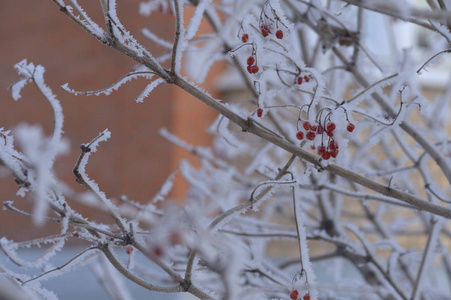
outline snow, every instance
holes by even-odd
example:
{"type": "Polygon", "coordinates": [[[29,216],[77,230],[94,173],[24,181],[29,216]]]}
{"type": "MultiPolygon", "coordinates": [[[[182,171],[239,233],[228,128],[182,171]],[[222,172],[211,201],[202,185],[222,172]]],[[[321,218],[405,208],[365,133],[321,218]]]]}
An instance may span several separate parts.
{"type": "Polygon", "coordinates": [[[210,0],[201,0],[197,5],[194,13],[190,20],[189,24],[186,30],[185,37],[187,40],[191,40],[196,34],[202,21],[203,15],[206,9],[210,6],[212,1],[210,0]]]}
{"type": "MultiPolygon", "coordinates": [[[[87,13],[85,13],[81,5],[79,5],[77,0],[70,0],[71,3],[79,14],[80,15],[76,17],[80,23],[81,22],[88,29],[90,33],[98,37],[104,37],[106,34],[102,28],[89,17],[87,13]]],[[[68,6],[65,6],[69,12],[74,16],[72,7],[68,6]]],[[[109,1],[112,2],[114,1],[109,1]]]]}
{"type": "Polygon", "coordinates": [[[149,95],[159,84],[164,82],[164,79],[160,78],[157,79],[153,81],[149,84],[146,87],[136,99],[137,104],[138,103],[142,103],[146,97],[150,96],[149,95]]]}
{"type": "Polygon", "coordinates": [[[23,78],[18,81],[11,86],[11,91],[13,99],[16,100],[20,99],[21,97],[20,93],[23,87],[28,83],[29,79],[23,78]]]}

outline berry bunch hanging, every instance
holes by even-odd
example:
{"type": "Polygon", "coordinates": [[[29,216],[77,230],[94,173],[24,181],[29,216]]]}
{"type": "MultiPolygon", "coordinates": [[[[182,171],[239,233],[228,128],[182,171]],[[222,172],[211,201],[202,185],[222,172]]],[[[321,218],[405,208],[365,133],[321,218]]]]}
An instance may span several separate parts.
{"type": "Polygon", "coordinates": [[[271,5],[270,1],[266,1],[262,9],[259,20],[259,26],[261,33],[263,37],[267,37],[274,32],[274,36],[278,39],[283,39],[284,35],[284,32],[288,27],[284,24],[274,8],[271,5]]]}
{"type": "Polygon", "coordinates": [[[252,55],[248,57],[247,62],[247,71],[251,74],[253,74],[258,73],[259,69],[259,68],[256,64],[256,60],[254,55],[252,55]]]}
{"type": "MultiPolygon", "coordinates": [[[[317,154],[324,160],[328,160],[331,158],[336,158],[339,152],[339,145],[337,141],[334,137],[337,126],[335,123],[330,120],[330,112],[325,119],[326,120],[321,121],[321,111],[318,115],[319,122],[317,119],[313,124],[308,121],[302,121],[302,128],[296,133],[296,137],[298,140],[302,140],[306,139],[315,143],[311,145],[311,149],[316,150],[317,154]]],[[[348,121],[347,130],[349,132],[353,132],[356,126],[348,121]]]]}
{"type": "Polygon", "coordinates": [[[310,77],[306,75],[304,76],[299,76],[296,81],[298,85],[301,85],[303,82],[304,80],[307,84],[310,80],[310,77]]]}
{"type": "Polygon", "coordinates": [[[252,51],[251,55],[247,58],[246,62],[247,66],[247,70],[249,74],[255,74],[259,72],[259,68],[257,64],[257,54],[256,49],[254,44],[252,44],[252,51]]]}
{"type": "MultiPolygon", "coordinates": [[[[302,119],[299,116],[298,125],[298,129],[296,133],[296,139],[309,142],[311,149],[315,151],[321,159],[326,160],[337,157],[340,150],[339,143],[340,139],[336,135],[340,136],[341,130],[331,119],[333,109],[325,107],[321,109],[317,114],[316,119],[302,119]],[[327,112],[326,116],[322,113],[327,112]]],[[[284,22],[285,18],[278,9],[272,6],[275,4],[268,0],[266,0],[261,10],[258,25],[251,21],[244,24],[251,24],[251,26],[246,25],[242,25],[238,36],[244,44],[239,47],[253,47],[250,55],[245,59],[246,63],[246,69],[249,74],[256,74],[261,70],[271,69],[271,65],[262,69],[258,64],[258,58],[257,45],[259,45],[258,35],[250,35],[251,31],[255,30],[260,33],[263,37],[270,37],[272,41],[283,39],[285,33],[288,28],[284,22]],[[258,39],[253,41],[256,37],[258,39]]],[[[310,83],[313,81],[314,85],[310,84],[309,88],[317,89],[320,88],[316,75],[305,69],[303,69],[295,64],[298,72],[294,73],[288,69],[285,70],[276,68],[276,71],[294,75],[293,82],[295,86],[310,83]]],[[[257,117],[262,118],[264,114],[263,109],[259,104],[255,113],[257,117]]],[[[354,131],[355,125],[349,122],[347,115],[346,117],[348,124],[346,129],[349,133],[354,131]]],[[[306,105],[309,111],[312,105],[313,107],[314,98],[311,103],[306,105]]],[[[288,80],[285,85],[290,85],[288,80]]],[[[278,76],[283,80],[284,76],[278,76]]],[[[269,108],[276,106],[270,106],[269,108]]]]}

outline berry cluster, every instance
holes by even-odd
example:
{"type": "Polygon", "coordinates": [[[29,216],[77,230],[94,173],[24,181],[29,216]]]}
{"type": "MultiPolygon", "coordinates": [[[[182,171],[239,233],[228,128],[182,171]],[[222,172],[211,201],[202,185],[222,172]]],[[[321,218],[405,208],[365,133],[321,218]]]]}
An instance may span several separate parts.
{"type": "MultiPolygon", "coordinates": [[[[291,291],[290,295],[290,299],[296,300],[297,298],[298,300],[299,294],[298,290],[295,289],[291,291]]],[[[303,297],[302,299],[305,300],[310,300],[310,296],[309,293],[306,293],[303,297]]]]}
{"type": "Polygon", "coordinates": [[[272,33],[271,29],[275,31],[275,37],[278,39],[283,39],[285,33],[279,28],[283,27],[287,28],[287,26],[283,23],[281,19],[278,15],[275,9],[271,5],[270,1],[266,1],[262,9],[259,22],[260,26],[260,30],[263,37],[267,37],[271,33],[272,33]]]}
{"type": "Polygon", "coordinates": [[[270,31],[267,25],[265,24],[261,24],[260,27],[261,32],[264,37],[267,37],[269,35],[270,31]]]}
{"type": "MultiPolygon", "coordinates": [[[[260,23],[260,28],[262,36],[267,37],[271,32],[268,25],[267,25],[263,23],[261,25],[260,23]]],[[[280,29],[278,29],[275,33],[276,38],[279,39],[283,39],[284,35],[283,31],[280,29]]]]}
{"type": "Polygon", "coordinates": [[[306,75],[304,76],[299,76],[297,79],[297,84],[300,85],[303,83],[304,80],[307,84],[310,80],[310,77],[306,75]]]}
{"type": "Polygon", "coordinates": [[[256,60],[254,55],[252,55],[248,57],[247,62],[247,71],[251,74],[253,74],[258,73],[259,69],[259,68],[256,64],[256,60]]]}
{"type": "MultiPolygon", "coordinates": [[[[334,138],[334,132],[336,128],[336,124],[330,121],[323,125],[319,122],[313,125],[306,121],[302,125],[305,132],[301,130],[297,132],[296,137],[299,141],[304,139],[304,135],[307,140],[314,141],[319,135],[321,138],[321,142],[317,149],[317,153],[325,160],[329,160],[332,156],[332,158],[336,158],[338,154],[339,150],[339,146],[337,142],[334,138]],[[326,143],[323,142],[327,139],[326,143]]],[[[347,131],[351,132],[355,129],[355,125],[349,122],[347,126],[347,131]]],[[[315,145],[312,145],[311,149],[316,149],[315,145]]]]}
{"type": "MultiPolygon", "coordinates": [[[[260,17],[259,24],[260,31],[263,37],[267,37],[275,31],[274,36],[278,39],[283,39],[284,35],[284,31],[281,29],[279,29],[283,27],[288,28],[281,20],[274,9],[269,1],[266,1],[261,13],[260,17]]],[[[248,45],[252,45],[252,52],[251,56],[247,60],[247,70],[249,74],[255,74],[259,72],[259,68],[256,62],[256,54],[255,43],[251,41],[248,45]]],[[[249,34],[244,31],[243,25],[238,34],[238,38],[240,38],[243,43],[249,43],[249,34]]]]}

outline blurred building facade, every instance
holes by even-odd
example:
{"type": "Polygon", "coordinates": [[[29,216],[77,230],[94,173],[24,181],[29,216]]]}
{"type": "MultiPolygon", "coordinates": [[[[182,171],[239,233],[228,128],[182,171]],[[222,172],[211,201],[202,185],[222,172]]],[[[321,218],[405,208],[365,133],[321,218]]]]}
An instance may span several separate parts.
{"type": "MultiPolygon", "coordinates": [[[[47,135],[51,133],[52,119],[51,107],[31,83],[22,90],[22,98],[15,102],[6,88],[20,78],[12,66],[25,58],[35,64],[41,64],[46,68],[45,79],[47,84],[61,102],[65,118],[64,130],[66,138],[70,140],[70,152],[58,159],[56,163],[56,175],[77,192],[85,190],[75,182],[72,170],[80,151],[80,144],[88,142],[107,127],[112,133],[111,139],[100,146],[97,152],[93,154],[87,169],[89,176],[96,181],[109,198],[117,198],[124,194],[130,199],[144,203],[152,198],[166,178],[177,166],[181,157],[195,158],[184,150],[176,148],[158,134],[158,129],[164,127],[194,144],[207,145],[211,139],[204,131],[216,115],[213,111],[180,89],[165,84],[161,85],[142,103],[136,103],[135,99],[145,87],[148,81],[140,79],[125,84],[117,91],[108,96],[74,96],[60,89],[61,85],[67,82],[71,88],[84,91],[101,89],[108,86],[132,70],[137,65],[130,58],[97,42],[68,18],[49,0],[0,1],[0,35],[1,39],[0,72],[0,127],[11,130],[20,123],[39,124],[44,128],[47,135]]],[[[155,33],[172,42],[174,33],[174,17],[169,14],[156,14],[148,18],[138,15],[140,0],[118,1],[118,15],[125,27],[146,47],[155,55],[162,54],[164,50],[146,40],[140,33],[141,28],[151,28],[155,33]]],[[[46,225],[44,232],[42,228],[34,228],[31,219],[3,209],[0,213],[0,236],[18,241],[41,236],[45,232],[53,232],[51,224],[46,225]]],[[[17,187],[12,176],[0,166],[0,197],[1,201],[14,200],[17,207],[30,212],[30,199],[16,196],[17,187]]],[[[78,1],[98,24],[104,24],[99,1],[78,1]]],[[[99,216],[99,212],[79,205],[71,200],[67,199],[72,206],[90,219],[107,220],[107,216],[99,216]]],[[[184,192],[184,184],[177,184],[172,196],[181,200],[184,192]]]]}

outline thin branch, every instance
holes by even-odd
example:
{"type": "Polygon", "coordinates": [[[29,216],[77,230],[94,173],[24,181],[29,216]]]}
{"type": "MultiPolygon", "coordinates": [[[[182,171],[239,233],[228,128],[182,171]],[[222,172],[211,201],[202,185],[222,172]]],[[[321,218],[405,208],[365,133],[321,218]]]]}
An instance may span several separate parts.
{"type": "MultiPolygon", "coordinates": [[[[110,237],[117,239],[122,239],[121,235],[114,234],[105,230],[98,228],[95,227],[89,224],[84,220],[77,218],[73,216],[69,216],[69,224],[73,225],[73,226],[85,228],[87,229],[91,232],[96,232],[101,233],[110,237]]],[[[4,201],[3,203],[4,207],[12,211],[21,215],[33,218],[34,215],[30,213],[25,212],[16,208],[12,205],[13,201],[4,201]]],[[[51,222],[61,223],[62,220],[54,218],[46,217],[44,217],[44,220],[53,221],[51,222]]],[[[54,208],[56,207],[51,208],[55,211],[58,211],[54,208]]],[[[61,214],[63,213],[61,212],[57,212],[61,214]]]]}
{"type": "Polygon", "coordinates": [[[150,80],[152,76],[148,76],[150,75],[154,75],[156,73],[149,71],[138,71],[136,72],[132,72],[127,74],[109,86],[98,90],[92,91],[76,91],[71,89],[66,85],[61,86],[62,89],[72,94],[77,95],[83,95],[87,96],[96,95],[96,96],[102,94],[109,95],[113,90],[117,89],[123,84],[134,78],[140,76],[145,77],[150,80]]]}
{"type": "Polygon", "coordinates": [[[140,251],[150,260],[156,264],[172,277],[176,281],[181,284],[177,287],[182,289],[180,291],[188,292],[202,299],[213,299],[213,298],[194,285],[191,281],[183,278],[177,273],[165,264],[155,255],[149,251],[148,251],[146,247],[137,242],[134,242],[133,245],[135,247],[140,251]]]}
{"type": "Polygon", "coordinates": [[[437,219],[431,216],[431,224],[430,233],[425,247],[420,265],[415,283],[413,289],[412,294],[410,299],[413,300],[417,299],[417,293],[421,291],[420,287],[422,286],[421,281],[424,280],[424,272],[428,269],[432,254],[431,253],[434,249],[436,243],[440,232],[441,224],[437,219]]]}
{"type": "Polygon", "coordinates": [[[183,287],[180,285],[169,287],[160,286],[154,285],[143,280],[132,273],[123,266],[117,259],[113,254],[107,245],[105,245],[100,248],[110,262],[120,273],[133,282],[147,289],[152,291],[156,291],[166,293],[175,293],[184,291],[183,287]]]}
{"type": "Polygon", "coordinates": [[[89,248],[84,250],[78,254],[62,265],[50,270],[43,273],[39,275],[28,280],[22,282],[23,285],[27,283],[38,279],[48,274],[53,272],[58,271],[64,268],[81,256],[87,252],[91,250],[94,250],[99,248],[97,247],[91,247],[89,248]]]}
{"type": "Polygon", "coordinates": [[[176,28],[175,37],[172,50],[171,68],[171,72],[172,76],[176,76],[177,73],[179,68],[178,63],[179,65],[180,61],[181,57],[178,57],[178,53],[180,45],[180,37],[182,33],[183,19],[183,7],[183,1],[175,0],[173,0],[175,8],[176,24],[176,28]]]}
{"type": "Polygon", "coordinates": [[[421,74],[421,70],[425,68],[429,63],[437,57],[441,55],[446,53],[450,53],[451,51],[451,49],[446,49],[448,50],[444,50],[437,53],[430,58],[416,71],[418,73],[416,74],[421,74]]]}
{"type": "MultiPolygon", "coordinates": [[[[35,217],[35,215],[23,211],[16,208],[12,205],[13,201],[4,201],[3,203],[3,207],[21,215],[33,218],[35,217]]],[[[62,221],[59,219],[53,218],[45,216],[44,215],[43,219],[49,221],[59,223],[62,221]]]]}
{"type": "MultiPolygon", "coordinates": [[[[216,226],[222,222],[227,218],[253,205],[261,199],[272,190],[273,186],[268,186],[255,197],[255,198],[251,196],[247,201],[241,204],[230,209],[222,214],[209,224],[208,230],[213,230],[216,226]]],[[[194,261],[197,253],[194,249],[189,257],[185,274],[185,280],[191,283],[192,272],[194,261]]],[[[294,154],[280,171],[276,177],[275,176],[275,181],[280,180],[286,173],[289,168],[293,162],[295,158],[294,154]]]]}
{"type": "Polygon", "coordinates": [[[346,228],[352,232],[359,240],[364,248],[368,258],[369,258],[372,263],[378,270],[398,294],[402,299],[406,300],[408,299],[403,292],[399,287],[387,273],[376,259],[373,254],[367,246],[368,242],[362,235],[357,232],[357,229],[352,226],[347,226],[346,228]]]}
{"type": "Polygon", "coordinates": [[[384,78],[383,78],[368,86],[363,90],[353,97],[347,100],[345,100],[347,104],[348,103],[351,102],[355,100],[367,92],[372,88],[382,83],[398,76],[400,74],[396,73],[384,78]]]}
{"type": "MultiPolygon", "coordinates": [[[[414,139],[417,143],[421,145],[427,153],[431,156],[442,171],[445,176],[451,185],[451,167],[443,155],[425,138],[423,134],[420,134],[410,122],[405,119],[399,126],[414,139]]],[[[383,109],[392,117],[396,116],[396,113],[391,106],[384,98],[377,93],[373,93],[372,96],[383,109]]],[[[360,84],[365,87],[369,87],[369,84],[365,77],[361,74],[359,70],[352,66],[351,65],[350,70],[360,84]]],[[[334,46],[332,49],[337,57],[345,64],[349,65],[347,60],[345,56],[337,49],[334,46]]]]}
{"type": "Polygon", "coordinates": [[[88,142],[87,146],[83,145],[81,147],[81,152],[77,161],[73,169],[73,172],[76,177],[76,181],[83,186],[89,191],[93,193],[101,202],[105,204],[107,208],[110,215],[115,222],[123,233],[127,231],[124,226],[123,221],[117,213],[118,212],[113,211],[111,202],[106,198],[104,194],[91,186],[92,185],[91,180],[88,179],[88,182],[84,177],[84,166],[87,164],[91,149],[90,147],[96,146],[99,140],[105,136],[106,132],[105,131],[101,133],[89,143],[88,142]],[[83,172],[80,172],[80,168],[83,164],[83,172]],[[86,161],[84,161],[85,155],[86,157],[86,161]]]}

